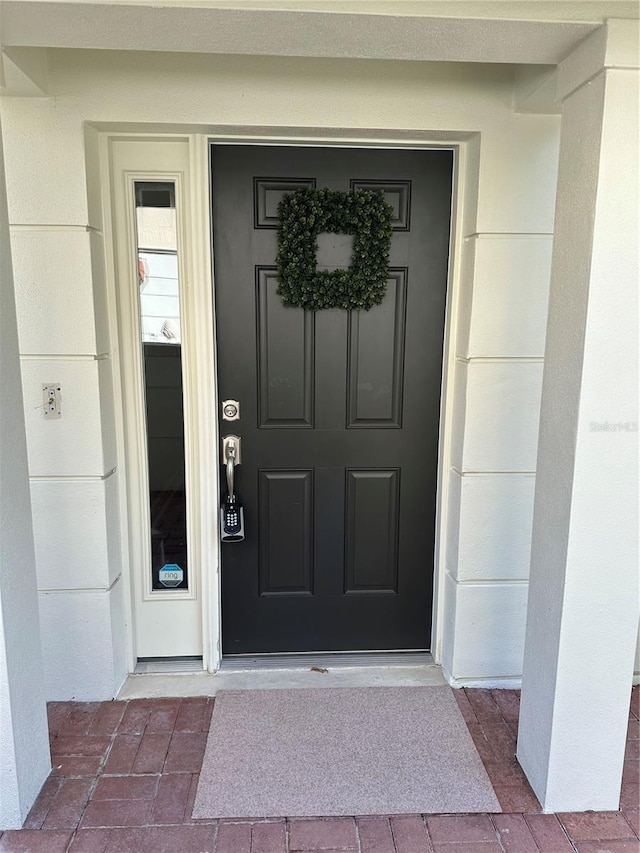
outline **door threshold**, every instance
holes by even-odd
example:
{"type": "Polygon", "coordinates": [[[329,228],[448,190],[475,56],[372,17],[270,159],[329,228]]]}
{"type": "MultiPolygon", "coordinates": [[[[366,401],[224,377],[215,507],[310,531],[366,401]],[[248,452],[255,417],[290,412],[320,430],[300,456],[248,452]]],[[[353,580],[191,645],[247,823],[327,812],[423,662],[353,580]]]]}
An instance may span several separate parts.
{"type": "Polygon", "coordinates": [[[181,657],[160,657],[138,658],[136,664],[133,675],[169,673],[188,673],[201,672],[203,669],[203,660],[202,656],[185,656],[181,657]]]}
{"type": "Polygon", "coordinates": [[[223,656],[220,667],[220,672],[237,672],[258,671],[328,669],[374,667],[414,667],[435,665],[431,652],[421,651],[408,651],[406,652],[350,652],[296,653],[253,655],[229,655],[223,656]]]}
{"type": "MultiPolygon", "coordinates": [[[[383,656],[377,655],[379,663],[359,665],[355,663],[336,665],[334,655],[303,655],[304,663],[279,669],[273,668],[234,669],[224,668],[214,673],[203,671],[197,673],[174,672],[139,674],[130,675],[120,690],[117,698],[124,700],[136,698],[214,696],[221,690],[264,690],[326,688],[347,688],[377,686],[399,687],[404,686],[445,686],[446,682],[440,666],[434,663],[431,655],[421,654],[419,663],[409,663],[405,655],[401,656],[404,662],[397,665],[379,662],[383,656]]],[[[232,665],[238,666],[237,658],[232,665]]],[[[353,657],[371,657],[366,655],[353,657]]],[[[257,660],[254,655],[250,660],[257,660]]]]}

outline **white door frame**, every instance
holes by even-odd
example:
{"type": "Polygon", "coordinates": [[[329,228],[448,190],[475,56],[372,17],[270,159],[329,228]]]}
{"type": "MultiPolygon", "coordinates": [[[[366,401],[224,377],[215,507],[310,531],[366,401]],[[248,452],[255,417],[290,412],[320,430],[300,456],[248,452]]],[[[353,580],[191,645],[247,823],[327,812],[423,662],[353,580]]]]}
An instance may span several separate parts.
{"type": "MultiPolygon", "coordinates": [[[[189,521],[190,566],[199,566],[199,592],[201,599],[203,669],[213,672],[219,669],[222,660],[220,548],[218,523],[219,463],[217,418],[216,353],[211,207],[210,144],[403,148],[414,149],[446,148],[454,151],[449,273],[447,287],[437,479],[433,601],[432,653],[436,662],[440,662],[444,623],[442,619],[449,478],[454,415],[455,341],[460,312],[460,286],[465,189],[477,179],[471,173],[467,134],[442,134],[437,141],[418,132],[398,139],[388,132],[360,130],[356,137],[339,137],[331,128],[301,137],[299,129],[281,128],[278,133],[266,136],[261,128],[246,128],[242,134],[195,132],[190,128],[186,133],[124,133],[113,130],[100,132],[101,181],[106,191],[113,179],[111,148],[114,142],[130,140],[151,146],[181,140],[188,157],[187,168],[166,161],[166,172],[155,172],[156,178],[183,172],[183,232],[184,314],[183,357],[185,361],[185,462],[187,466],[187,509],[189,521]]],[[[129,488],[121,490],[121,519],[125,568],[132,565],[142,552],[140,539],[147,529],[137,524],[131,505],[137,489],[131,478],[140,475],[140,440],[131,440],[125,417],[125,393],[121,371],[128,354],[121,341],[116,268],[118,238],[111,193],[103,191],[103,200],[107,257],[108,302],[114,357],[114,393],[117,423],[118,460],[129,488]]],[[[126,584],[129,633],[127,640],[129,668],[132,672],[136,659],[133,624],[134,596],[131,583],[126,584]]]]}
{"type": "Polygon", "coordinates": [[[196,223],[203,217],[197,206],[203,197],[208,207],[206,178],[194,174],[200,159],[194,150],[197,140],[185,135],[167,136],[104,137],[103,165],[109,169],[108,199],[112,214],[104,217],[111,230],[105,235],[111,247],[110,323],[113,341],[118,452],[118,463],[125,476],[121,497],[121,519],[125,552],[124,566],[129,567],[128,610],[132,627],[128,658],[130,672],[139,656],[203,655],[203,666],[209,666],[210,651],[203,646],[210,629],[202,620],[210,613],[204,602],[209,598],[205,585],[212,572],[204,563],[215,557],[216,542],[211,525],[206,525],[206,507],[211,488],[208,472],[217,461],[207,462],[207,453],[213,453],[214,442],[198,428],[201,423],[213,423],[215,418],[201,410],[205,404],[215,405],[212,380],[207,391],[207,354],[210,350],[212,322],[211,298],[205,299],[206,288],[195,285],[199,281],[210,282],[209,250],[199,256],[196,223]],[[136,281],[137,256],[134,215],[134,181],[163,180],[175,183],[182,338],[182,364],[185,425],[185,459],[189,573],[189,590],[150,591],[150,559],[147,446],[139,308],[136,281]],[[203,189],[196,188],[199,181],[204,180],[203,189]]]}

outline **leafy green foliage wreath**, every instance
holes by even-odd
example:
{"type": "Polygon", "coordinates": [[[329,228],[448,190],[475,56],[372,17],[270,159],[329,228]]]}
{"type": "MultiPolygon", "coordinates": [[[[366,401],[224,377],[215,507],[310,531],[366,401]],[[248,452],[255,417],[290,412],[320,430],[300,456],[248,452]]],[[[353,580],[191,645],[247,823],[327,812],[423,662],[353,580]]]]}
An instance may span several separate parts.
{"type": "Polygon", "coordinates": [[[301,188],[285,195],[279,203],[278,250],[276,261],[279,281],[278,292],[284,304],[314,310],[334,308],[367,310],[381,303],[385,294],[389,268],[389,255],[392,232],[391,220],[393,208],[385,202],[382,191],[368,190],[355,190],[344,192],[328,189],[301,188]],[[316,270],[317,235],[323,232],[354,235],[351,265],[346,269],[316,270]]]}

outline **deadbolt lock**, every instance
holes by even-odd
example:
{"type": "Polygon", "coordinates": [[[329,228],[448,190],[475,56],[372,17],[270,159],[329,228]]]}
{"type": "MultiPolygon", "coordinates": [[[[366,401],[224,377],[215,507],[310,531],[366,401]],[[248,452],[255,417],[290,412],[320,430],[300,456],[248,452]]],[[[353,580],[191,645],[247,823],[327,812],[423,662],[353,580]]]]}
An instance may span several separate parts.
{"type": "Polygon", "coordinates": [[[222,403],[223,420],[228,421],[232,421],[239,420],[240,416],[239,409],[239,402],[234,400],[227,400],[222,403]]]}

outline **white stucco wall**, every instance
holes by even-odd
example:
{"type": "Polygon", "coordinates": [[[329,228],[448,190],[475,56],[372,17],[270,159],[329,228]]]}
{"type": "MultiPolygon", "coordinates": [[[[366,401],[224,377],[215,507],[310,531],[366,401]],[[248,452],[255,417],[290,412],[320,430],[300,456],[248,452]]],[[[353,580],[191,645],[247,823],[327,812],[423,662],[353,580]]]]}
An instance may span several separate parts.
{"type": "Polygon", "coordinates": [[[43,670],[35,577],[35,562],[27,463],[14,291],[5,190],[2,133],[0,127],[0,829],[20,827],[50,769],[47,720],[42,679],[43,670]]]}
{"type": "Polygon", "coordinates": [[[405,135],[436,139],[449,132],[469,140],[470,179],[464,189],[460,265],[453,302],[455,384],[447,390],[453,406],[451,456],[445,460],[445,480],[450,492],[446,524],[442,658],[448,677],[459,682],[495,683],[521,675],[539,407],[554,209],[559,130],[558,116],[514,114],[511,107],[513,74],[511,67],[287,58],[103,53],[50,51],[52,98],[6,98],[1,105],[5,127],[9,210],[12,231],[48,697],[96,699],[112,696],[125,672],[123,584],[129,582],[121,564],[116,506],[120,477],[115,451],[110,376],[112,364],[104,298],[102,226],[100,208],[87,200],[85,146],[96,141],[85,133],[84,122],[160,130],[166,122],[194,131],[242,134],[242,126],[264,127],[266,137],[287,126],[299,136],[317,137],[332,127],[344,138],[365,139],[371,128],[390,139],[405,135]],[[62,383],[63,420],[46,422],[38,409],[42,382],[62,383]]]}
{"type": "MultiPolygon", "coordinates": [[[[564,97],[558,198],[536,488],[527,637],[517,756],[545,811],[609,810],[618,808],[628,725],[629,691],[638,626],[640,595],[638,572],[638,246],[639,167],[638,148],[640,73],[631,67],[601,69],[600,42],[595,37],[560,68],[560,79],[568,78],[576,59],[584,60],[591,50],[598,73],[582,71],[564,97]]],[[[637,27],[631,60],[638,65],[637,27]]],[[[614,29],[606,48],[619,46],[614,29]]]]}

